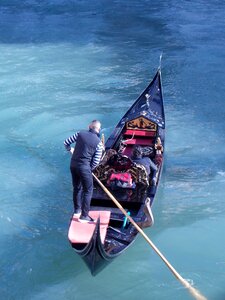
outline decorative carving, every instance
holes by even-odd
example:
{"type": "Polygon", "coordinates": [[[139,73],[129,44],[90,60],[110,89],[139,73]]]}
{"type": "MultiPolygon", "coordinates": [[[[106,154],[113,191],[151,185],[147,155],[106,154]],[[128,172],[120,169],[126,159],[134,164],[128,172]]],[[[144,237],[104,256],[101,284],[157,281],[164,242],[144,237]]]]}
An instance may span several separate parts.
{"type": "Polygon", "coordinates": [[[142,116],[135,119],[131,120],[126,123],[126,128],[129,129],[134,129],[150,131],[156,131],[157,129],[157,125],[151,121],[142,116]]]}

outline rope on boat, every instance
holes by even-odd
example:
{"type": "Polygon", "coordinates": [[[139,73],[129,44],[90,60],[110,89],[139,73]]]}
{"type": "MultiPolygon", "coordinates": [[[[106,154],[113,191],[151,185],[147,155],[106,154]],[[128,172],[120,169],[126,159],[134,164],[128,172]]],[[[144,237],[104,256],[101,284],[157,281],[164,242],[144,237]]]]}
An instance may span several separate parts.
{"type": "Polygon", "coordinates": [[[129,141],[133,140],[135,133],[133,131],[133,134],[131,138],[126,140],[122,140],[122,143],[125,143],[129,141]]]}

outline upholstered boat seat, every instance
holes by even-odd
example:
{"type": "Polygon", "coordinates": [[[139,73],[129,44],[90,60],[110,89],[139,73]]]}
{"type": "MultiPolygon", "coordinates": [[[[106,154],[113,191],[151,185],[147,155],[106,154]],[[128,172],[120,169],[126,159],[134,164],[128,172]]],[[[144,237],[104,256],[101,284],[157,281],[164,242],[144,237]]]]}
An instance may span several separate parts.
{"type": "Polygon", "coordinates": [[[149,177],[147,173],[146,169],[143,165],[133,162],[129,157],[118,154],[113,154],[115,155],[111,156],[107,162],[102,163],[95,168],[94,172],[100,181],[106,182],[110,177],[112,173],[127,172],[131,174],[133,179],[135,183],[141,184],[147,186],[149,185],[149,177]]]}
{"type": "Polygon", "coordinates": [[[116,153],[109,157],[110,158],[106,161],[102,162],[95,168],[94,173],[98,178],[99,180],[103,181],[107,181],[110,176],[112,173],[125,172],[130,169],[133,165],[133,163],[131,159],[129,157],[122,155],[116,153]]]}
{"type": "Polygon", "coordinates": [[[127,156],[119,154],[115,154],[108,160],[107,164],[113,168],[117,171],[121,171],[124,172],[131,168],[133,164],[133,161],[127,156]]]}
{"type": "Polygon", "coordinates": [[[123,152],[121,152],[125,155],[130,156],[132,152],[132,149],[134,145],[149,146],[153,146],[154,142],[155,142],[156,132],[152,131],[134,130],[125,130],[123,134],[123,140],[122,142],[124,146],[123,152]]]}
{"type": "Polygon", "coordinates": [[[149,177],[147,173],[146,169],[143,165],[135,163],[133,163],[133,166],[128,171],[132,176],[132,177],[135,182],[136,183],[141,184],[147,186],[149,186],[149,177]]]}

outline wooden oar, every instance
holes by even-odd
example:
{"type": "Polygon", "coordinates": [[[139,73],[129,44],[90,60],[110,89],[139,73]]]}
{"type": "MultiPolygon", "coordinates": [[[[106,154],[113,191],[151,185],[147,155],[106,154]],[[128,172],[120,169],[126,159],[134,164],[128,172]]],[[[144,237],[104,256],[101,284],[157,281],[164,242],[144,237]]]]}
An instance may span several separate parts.
{"type": "Polygon", "coordinates": [[[154,244],[144,232],[130,216],[116,199],[110,192],[95,175],[95,174],[92,173],[94,178],[110,198],[123,213],[144,238],[147,242],[154,250],[164,262],[169,269],[174,275],[189,291],[195,299],[200,300],[207,300],[199,291],[192,286],[191,286],[189,282],[182,277],[169,262],[165,257],[154,244]]]}

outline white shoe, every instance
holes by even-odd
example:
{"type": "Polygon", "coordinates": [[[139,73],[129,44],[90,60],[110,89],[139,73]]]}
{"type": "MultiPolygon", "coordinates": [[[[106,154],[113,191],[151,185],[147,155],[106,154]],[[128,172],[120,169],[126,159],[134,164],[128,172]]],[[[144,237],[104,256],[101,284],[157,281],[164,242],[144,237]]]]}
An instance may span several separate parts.
{"type": "Polygon", "coordinates": [[[78,218],[80,217],[81,213],[81,211],[79,210],[76,211],[75,209],[73,216],[73,217],[78,218]]]}
{"type": "Polygon", "coordinates": [[[79,222],[83,223],[96,222],[96,220],[95,220],[89,216],[84,217],[84,216],[81,215],[79,219],[79,222]]]}

